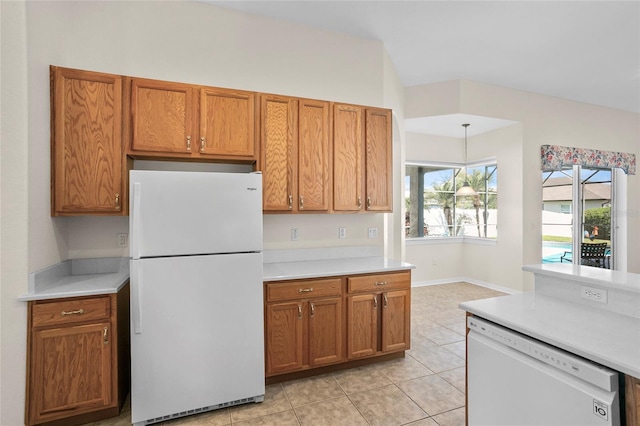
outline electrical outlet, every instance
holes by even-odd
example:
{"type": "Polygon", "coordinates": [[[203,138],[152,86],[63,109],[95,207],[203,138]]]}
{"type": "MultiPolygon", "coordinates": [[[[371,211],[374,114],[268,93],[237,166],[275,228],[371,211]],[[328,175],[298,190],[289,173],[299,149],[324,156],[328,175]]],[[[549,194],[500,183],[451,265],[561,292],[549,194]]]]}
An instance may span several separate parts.
{"type": "Polygon", "coordinates": [[[120,233],[118,234],[117,235],[117,241],[118,247],[121,247],[126,248],[128,245],[128,234],[126,233],[120,233]]]}
{"type": "Polygon", "coordinates": [[[344,227],[340,227],[339,230],[339,239],[345,239],[346,237],[346,228],[344,227]]]}
{"type": "Polygon", "coordinates": [[[591,288],[592,287],[581,286],[581,297],[590,300],[606,304],[607,302],[607,291],[603,289],[591,288]]]}
{"type": "Polygon", "coordinates": [[[298,239],[298,229],[296,228],[291,228],[291,241],[297,241],[298,239]]]}
{"type": "Polygon", "coordinates": [[[376,239],[378,236],[378,228],[376,227],[372,227],[368,228],[368,238],[371,239],[376,239]]]}

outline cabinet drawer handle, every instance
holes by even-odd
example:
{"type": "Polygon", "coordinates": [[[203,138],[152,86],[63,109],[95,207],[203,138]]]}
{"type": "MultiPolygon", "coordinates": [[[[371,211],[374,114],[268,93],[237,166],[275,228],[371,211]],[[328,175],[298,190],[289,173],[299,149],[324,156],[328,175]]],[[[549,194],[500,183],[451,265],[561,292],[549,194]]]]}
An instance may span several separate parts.
{"type": "Polygon", "coordinates": [[[371,198],[369,197],[367,197],[367,209],[370,209],[371,207],[371,198]]]}
{"type": "Polygon", "coordinates": [[[385,281],[376,281],[375,284],[375,286],[386,286],[387,282],[385,281]]]}
{"type": "Polygon", "coordinates": [[[187,142],[187,146],[186,148],[188,152],[191,152],[191,136],[187,136],[186,140],[187,142]]]}
{"type": "Polygon", "coordinates": [[[373,301],[374,305],[374,309],[377,309],[378,305],[377,297],[374,297],[373,301]]]}
{"type": "Polygon", "coordinates": [[[200,140],[200,152],[203,153],[205,152],[205,137],[201,137],[200,140]]]}
{"type": "Polygon", "coordinates": [[[62,316],[71,315],[84,314],[84,309],[78,309],[80,310],[70,311],[62,311],[61,314],[62,316]]]}
{"type": "Polygon", "coordinates": [[[300,305],[297,306],[298,310],[298,318],[299,320],[302,319],[302,306],[300,305]]]}
{"type": "Polygon", "coordinates": [[[115,209],[118,210],[120,209],[120,195],[121,194],[117,193],[115,195],[115,209]]]}
{"type": "Polygon", "coordinates": [[[108,335],[108,327],[104,327],[103,336],[103,342],[106,346],[109,342],[108,335]]]}
{"type": "Polygon", "coordinates": [[[362,208],[362,204],[361,197],[358,197],[357,202],[357,206],[359,210],[362,208]]]}
{"type": "Polygon", "coordinates": [[[292,195],[288,195],[288,208],[291,209],[292,209],[293,199],[292,195]]]}
{"type": "Polygon", "coordinates": [[[384,302],[383,307],[386,308],[387,308],[388,301],[386,292],[384,295],[383,293],[383,298],[384,302]]]}
{"type": "Polygon", "coordinates": [[[312,303],[310,303],[311,315],[310,313],[311,318],[313,318],[315,314],[315,305],[312,303]]]}
{"type": "Polygon", "coordinates": [[[303,196],[300,196],[299,199],[299,207],[301,210],[304,209],[304,203],[303,196]]]}
{"type": "Polygon", "coordinates": [[[313,288],[301,288],[297,290],[299,291],[297,292],[302,293],[308,293],[313,291],[313,288]]]}

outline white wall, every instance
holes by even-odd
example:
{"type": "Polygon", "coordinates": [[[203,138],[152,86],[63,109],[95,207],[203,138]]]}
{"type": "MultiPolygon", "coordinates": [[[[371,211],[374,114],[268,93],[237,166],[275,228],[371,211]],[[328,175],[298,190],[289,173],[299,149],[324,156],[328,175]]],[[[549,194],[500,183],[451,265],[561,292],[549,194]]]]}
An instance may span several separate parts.
{"type": "Polygon", "coordinates": [[[2,122],[0,128],[0,337],[0,421],[1,425],[17,425],[23,423],[25,385],[26,333],[26,304],[17,301],[15,297],[26,289],[28,267],[27,262],[28,242],[28,146],[25,142],[28,135],[27,110],[27,92],[26,21],[25,4],[21,2],[0,2],[0,18],[1,64],[0,81],[1,90],[0,103],[0,115],[2,122]]]}
{"type": "MultiPolygon", "coordinates": [[[[401,122],[402,92],[399,81],[382,43],[229,11],[200,2],[63,2],[35,2],[2,2],[2,70],[3,140],[15,143],[2,146],[2,408],[0,423],[10,425],[23,422],[25,369],[26,305],[15,301],[17,296],[27,291],[27,273],[73,257],[128,255],[128,250],[116,247],[116,234],[128,229],[128,218],[81,217],[77,218],[50,218],[49,65],[54,65],[126,75],[394,108],[394,123],[401,122]],[[11,88],[16,94],[5,97],[5,88],[11,88]]],[[[384,232],[388,224],[385,214],[285,216],[269,214],[265,219],[265,248],[288,248],[337,245],[375,245],[394,244],[384,232]],[[375,241],[363,238],[369,226],[379,227],[380,235],[375,241]],[[288,240],[291,225],[299,227],[300,239],[296,243],[288,240]],[[347,227],[347,239],[338,240],[338,226],[347,227]]],[[[394,136],[394,152],[400,151],[401,139],[394,136]]]]}
{"type": "MultiPolygon", "coordinates": [[[[475,242],[469,239],[465,243],[437,240],[411,241],[406,244],[406,261],[416,264],[412,279],[418,282],[435,283],[465,278],[479,282],[501,286],[517,290],[523,290],[520,282],[513,282],[512,276],[520,274],[522,251],[522,219],[521,202],[522,174],[520,165],[522,161],[522,126],[518,124],[509,127],[482,134],[468,139],[468,148],[467,159],[471,162],[495,156],[498,167],[498,237],[496,242],[475,242]]],[[[452,163],[460,163],[464,161],[464,139],[439,136],[407,133],[406,160],[452,163]]]]}
{"type": "MultiPolygon", "coordinates": [[[[507,281],[513,289],[530,289],[533,285],[533,276],[518,271],[522,264],[539,263],[541,258],[541,204],[542,196],[540,166],[540,145],[549,144],[628,152],[638,156],[640,152],[640,115],[633,113],[465,80],[457,80],[428,85],[410,87],[405,90],[405,118],[461,113],[511,120],[520,123],[522,135],[518,147],[511,152],[511,159],[520,156],[519,171],[522,198],[513,205],[514,210],[509,214],[521,215],[521,237],[521,255],[519,259],[506,258],[503,262],[515,262],[504,271],[502,265],[499,271],[489,270],[487,264],[483,264],[486,268],[481,275],[507,281]]],[[[626,215],[628,226],[628,258],[627,263],[629,272],[640,272],[640,240],[634,237],[640,234],[640,180],[636,175],[628,177],[627,195],[628,201],[626,215]]],[[[505,179],[511,183],[512,176],[499,169],[500,188],[505,179]]],[[[465,257],[484,248],[465,247],[465,257]]],[[[471,160],[475,146],[470,138],[469,150],[471,160]]],[[[502,202],[506,197],[499,195],[500,210],[504,210],[502,202]]],[[[502,224],[499,224],[499,235],[502,231],[502,224]]]]}

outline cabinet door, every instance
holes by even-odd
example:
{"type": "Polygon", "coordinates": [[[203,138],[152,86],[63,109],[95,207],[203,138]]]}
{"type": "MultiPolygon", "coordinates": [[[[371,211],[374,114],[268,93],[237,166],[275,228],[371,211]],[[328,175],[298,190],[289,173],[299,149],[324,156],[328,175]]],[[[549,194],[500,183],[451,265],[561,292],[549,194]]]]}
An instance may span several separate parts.
{"type": "Polygon", "coordinates": [[[410,290],[386,292],[382,294],[382,318],[381,322],[382,336],[382,352],[389,352],[409,349],[410,345],[410,290]]]}
{"type": "Polygon", "coordinates": [[[122,78],[118,76],[84,71],[52,67],[53,88],[52,111],[53,130],[52,137],[52,152],[53,156],[52,171],[52,215],[95,214],[122,214],[122,197],[124,193],[122,177],[123,150],[122,143],[122,78]]]}
{"type": "Polygon", "coordinates": [[[32,377],[31,419],[35,422],[66,417],[71,413],[79,414],[107,406],[112,403],[112,386],[111,325],[109,321],[95,324],[33,331],[31,367],[32,377]]]}
{"type": "Polygon", "coordinates": [[[189,154],[197,149],[194,131],[194,90],[192,86],[184,84],[142,79],[133,79],[131,86],[131,110],[133,125],[133,130],[131,149],[135,151],[140,151],[189,154]]]}
{"type": "Polygon", "coordinates": [[[392,151],[391,128],[391,111],[382,109],[367,109],[365,121],[365,140],[366,154],[365,158],[366,192],[366,209],[370,211],[392,211],[392,151]]]}
{"type": "Polygon", "coordinates": [[[331,180],[329,120],[329,102],[307,100],[299,100],[298,148],[298,211],[329,211],[329,192],[331,185],[331,180]]]}
{"type": "Polygon", "coordinates": [[[363,185],[363,130],[362,107],[339,104],[334,104],[334,121],[333,164],[334,168],[333,179],[333,209],[337,211],[357,211],[362,209],[363,185]]]}
{"type": "Polygon", "coordinates": [[[640,379],[627,375],[625,375],[625,385],[626,425],[631,426],[636,426],[640,425],[640,379]]]}
{"type": "Polygon", "coordinates": [[[342,326],[343,328],[342,302],[342,298],[333,298],[331,299],[317,299],[309,301],[309,366],[317,366],[339,362],[344,359],[343,350],[343,339],[342,326]]]}
{"type": "Polygon", "coordinates": [[[260,166],[263,176],[263,211],[291,211],[294,207],[294,197],[297,197],[297,181],[296,177],[297,157],[297,100],[285,97],[268,95],[262,95],[261,100],[261,162],[260,166]]]}
{"type": "Polygon", "coordinates": [[[266,374],[269,375],[289,371],[297,370],[303,366],[303,331],[304,327],[303,314],[303,302],[293,302],[289,303],[273,304],[267,305],[266,314],[266,347],[267,351],[266,358],[266,374]]]}
{"type": "Polygon", "coordinates": [[[200,130],[199,151],[200,155],[208,155],[254,159],[256,154],[255,143],[255,94],[250,92],[211,88],[200,88],[200,130]]]}
{"type": "Polygon", "coordinates": [[[376,294],[362,294],[364,295],[348,296],[347,322],[348,326],[347,349],[347,355],[349,359],[359,358],[376,354],[377,350],[378,310],[378,299],[376,294]]]}

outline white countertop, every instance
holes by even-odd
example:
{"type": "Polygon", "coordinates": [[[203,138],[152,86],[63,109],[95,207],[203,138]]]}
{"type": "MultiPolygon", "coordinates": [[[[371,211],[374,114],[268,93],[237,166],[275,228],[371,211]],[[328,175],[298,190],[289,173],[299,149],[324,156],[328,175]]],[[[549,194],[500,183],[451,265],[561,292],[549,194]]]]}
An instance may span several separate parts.
{"type": "Polygon", "coordinates": [[[519,294],[462,303],[459,307],[473,314],[626,374],[640,379],[640,275],[583,266],[553,264],[525,265],[523,270],[535,273],[535,291],[519,294]],[[607,304],[585,299],[581,293],[584,286],[607,290],[608,297],[607,304]]]}
{"type": "Polygon", "coordinates": [[[567,280],[580,282],[586,284],[594,284],[607,287],[608,288],[622,290],[636,293],[640,293],[640,274],[635,274],[623,272],[602,268],[591,267],[576,265],[565,263],[550,263],[546,264],[525,265],[522,269],[526,271],[567,280]]]}
{"type": "Polygon", "coordinates": [[[129,258],[97,258],[93,259],[78,259],[68,260],[29,274],[29,292],[18,297],[18,301],[27,301],[96,295],[116,293],[129,281],[129,258]]]}
{"type": "Polygon", "coordinates": [[[327,259],[286,262],[265,263],[263,267],[263,281],[275,281],[322,277],[387,272],[402,270],[409,270],[416,267],[412,264],[382,257],[360,257],[356,258],[327,259]]]}

